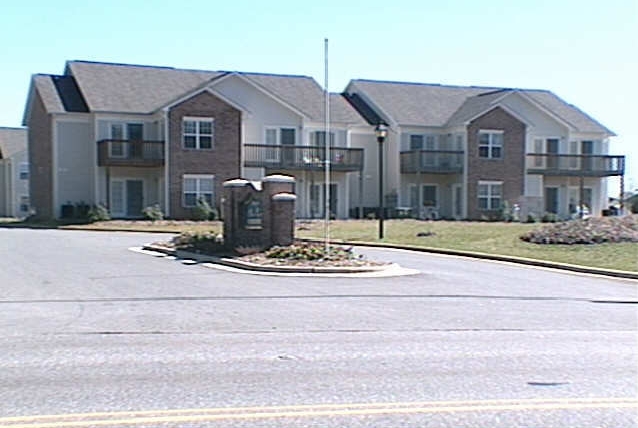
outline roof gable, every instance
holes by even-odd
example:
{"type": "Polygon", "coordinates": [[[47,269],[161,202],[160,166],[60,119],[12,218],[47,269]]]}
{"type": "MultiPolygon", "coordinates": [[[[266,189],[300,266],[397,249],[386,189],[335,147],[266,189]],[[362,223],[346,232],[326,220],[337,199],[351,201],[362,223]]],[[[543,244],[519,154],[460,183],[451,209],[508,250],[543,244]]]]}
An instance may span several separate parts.
{"type": "Polygon", "coordinates": [[[0,127],[0,159],[4,159],[9,158],[16,154],[26,150],[27,148],[27,128],[16,128],[0,127]]]}

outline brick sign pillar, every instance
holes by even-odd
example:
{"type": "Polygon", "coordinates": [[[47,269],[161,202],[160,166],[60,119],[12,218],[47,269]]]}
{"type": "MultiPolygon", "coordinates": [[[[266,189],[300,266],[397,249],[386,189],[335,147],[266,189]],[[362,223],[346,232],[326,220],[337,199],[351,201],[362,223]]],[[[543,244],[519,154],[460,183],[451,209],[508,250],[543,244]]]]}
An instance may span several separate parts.
{"type": "Polygon", "coordinates": [[[223,183],[224,194],[222,206],[224,225],[224,240],[227,246],[232,249],[261,250],[276,245],[289,245],[294,241],[295,196],[293,192],[295,181],[293,177],[278,175],[272,175],[264,178],[263,182],[253,182],[241,179],[230,180],[223,183]]]}

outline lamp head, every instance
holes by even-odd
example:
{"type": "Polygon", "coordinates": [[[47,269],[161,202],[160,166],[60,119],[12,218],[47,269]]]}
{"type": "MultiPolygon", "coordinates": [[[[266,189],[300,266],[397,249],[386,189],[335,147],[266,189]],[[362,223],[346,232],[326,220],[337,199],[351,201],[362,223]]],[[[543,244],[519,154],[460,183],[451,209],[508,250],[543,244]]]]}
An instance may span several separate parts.
{"type": "Polygon", "coordinates": [[[387,136],[387,131],[388,133],[386,126],[381,123],[378,123],[375,129],[375,133],[377,140],[379,143],[383,143],[387,136]]]}

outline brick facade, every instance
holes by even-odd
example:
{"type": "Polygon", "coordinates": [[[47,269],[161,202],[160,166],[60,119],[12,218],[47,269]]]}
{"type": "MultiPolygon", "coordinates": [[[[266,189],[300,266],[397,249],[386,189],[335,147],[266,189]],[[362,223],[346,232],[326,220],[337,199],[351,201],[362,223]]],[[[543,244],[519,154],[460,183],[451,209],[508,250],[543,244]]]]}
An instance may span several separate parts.
{"type": "Polygon", "coordinates": [[[526,125],[503,109],[498,107],[481,116],[470,123],[467,128],[467,155],[468,159],[467,178],[468,218],[477,220],[483,217],[494,218],[501,214],[500,210],[491,211],[479,210],[478,205],[478,181],[503,181],[502,201],[508,201],[511,206],[519,201],[524,192],[525,154],[525,141],[526,125]],[[504,130],[502,155],[501,159],[487,159],[479,157],[479,130],[504,130]]]}
{"type": "Polygon", "coordinates": [[[215,176],[215,194],[216,206],[220,207],[223,181],[240,177],[241,165],[241,112],[208,92],[202,92],[175,106],[169,111],[169,157],[168,161],[169,175],[169,189],[170,217],[175,218],[191,218],[193,209],[182,207],[183,181],[183,174],[203,174],[215,176]],[[208,150],[190,149],[183,148],[182,141],[182,121],[184,117],[214,118],[214,137],[213,148],[208,150]]]}
{"type": "Polygon", "coordinates": [[[29,163],[30,167],[29,187],[31,207],[35,209],[35,216],[39,219],[49,219],[54,217],[53,196],[52,155],[52,117],[47,113],[40,95],[36,90],[34,97],[28,124],[29,163]]]}

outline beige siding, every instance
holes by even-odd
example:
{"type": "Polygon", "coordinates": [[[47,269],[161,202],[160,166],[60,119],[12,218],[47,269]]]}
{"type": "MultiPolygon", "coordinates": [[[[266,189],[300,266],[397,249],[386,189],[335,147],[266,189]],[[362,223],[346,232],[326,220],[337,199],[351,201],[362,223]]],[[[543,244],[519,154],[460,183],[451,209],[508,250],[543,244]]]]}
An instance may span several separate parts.
{"type": "MultiPolygon", "coordinates": [[[[94,142],[90,141],[90,123],[56,121],[56,149],[57,169],[56,198],[58,205],[69,202],[73,204],[81,202],[92,203],[94,199],[94,170],[96,162],[92,155],[93,153],[92,146],[94,142]]],[[[56,206],[55,209],[59,216],[61,206],[56,206]]]]}

